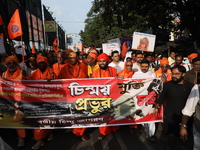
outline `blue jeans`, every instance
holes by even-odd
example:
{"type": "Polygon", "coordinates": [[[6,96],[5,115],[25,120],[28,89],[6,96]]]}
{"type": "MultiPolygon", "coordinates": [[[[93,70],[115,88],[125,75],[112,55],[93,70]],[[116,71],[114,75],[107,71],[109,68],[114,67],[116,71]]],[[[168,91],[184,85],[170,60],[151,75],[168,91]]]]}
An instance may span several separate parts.
{"type": "Polygon", "coordinates": [[[193,131],[194,141],[194,146],[193,150],[200,150],[200,132],[195,129],[195,127],[193,127],[193,131]]]}

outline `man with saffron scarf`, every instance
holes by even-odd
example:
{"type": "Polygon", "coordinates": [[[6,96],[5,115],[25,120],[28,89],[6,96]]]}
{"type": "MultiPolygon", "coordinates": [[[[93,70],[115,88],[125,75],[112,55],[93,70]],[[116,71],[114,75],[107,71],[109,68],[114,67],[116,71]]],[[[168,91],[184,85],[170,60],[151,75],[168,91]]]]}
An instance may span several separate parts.
{"type": "MultiPolygon", "coordinates": [[[[79,61],[77,54],[75,52],[71,52],[70,54],[69,52],[68,59],[68,63],[61,69],[60,76],[59,78],[62,79],[73,79],[84,78],[88,78],[87,69],[87,65],[86,67],[85,63],[79,61]]],[[[86,128],[73,128],[72,131],[76,136],[81,136],[83,141],[88,139],[87,138],[87,137],[84,133],[86,128]]]]}
{"type": "MultiPolygon", "coordinates": [[[[22,72],[19,66],[19,63],[17,58],[13,55],[12,55],[8,57],[7,57],[5,61],[6,62],[4,62],[7,67],[7,69],[2,75],[2,77],[10,79],[15,79],[22,80],[22,72]]],[[[26,129],[17,129],[16,132],[17,130],[17,134],[19,138],[17,147],[22,147],[24,146],[25,130],[26,129]]]]}
{"type": "Polygon", "coordinates": [[[92,74],[95,69],[98,68],[99,68],[99,66],[97,62],[97,58],[98,54],[97,52],[95,53],[96,50],[92,50],[88,55],[87,57],[87,61],[88,67],[87,65],[88,70],[88,74],[89,78],[92,78],[92,74]]]}
{"type": "Polygon", "coordinates": [[[5,65],[7,66],[7,70],[2,74],[2,77],[10,79],[16,79],[21,80],[22,78],[22,72],[19,66],[19,63],[17,58],[13,55],[12,55],[8,57],[7,57],[5,61],[5,65]]]}
{"type": "Polygon", "coordinates": [[[118,73],[118,77],[123,78],[132,78],[132,76],[134,73],[133,68],[132,70],[133,63],[130,61],[126,61],[128,62],[125,62],[124,66],[124,70],[123,70],[118,73]]]}
{"type": "Polygon", "coordinates": [[[97,58],[98,64],[99,64],[99,68],[98,68],[93,71],[92,78],[96,78],[109,77],[117,77],[117,70],[113,67],[108,66],[109,62],[109,58],[107,54],[105,53],[100,54],[97,58]]]}
{"type": "MultiPolygon", "coordinates": [[[[100,54],[97,58],[98,64],[99,64],[99,68],[95,69],[92,75],[92,78],[99,78],[112,77],[116,77],[117,75],[117,69],[116,69],[112,67],[108,66],[109,60],[109,56],[105,53],[100,54]]],[[[100,140],[102,140],[104,136],[105,136],[109,134],[114,131],[116,131],[120,128],[117,126],[106,126],[104,127],[99,127],[100,136],[97,138],[100,140]]]]}
{"type": "Polygon", "coordinates": [[[60,75],[60,79],[71,79],[84,78],[88,78],[87,70],[87,66],[82,62],[80,62],[76,53],[75,52],[71,52],[68,57],[68,62],[61,70],[60,75]]]}
{"type": "MultiPolygon", "coordinates": [[[[128,78],[132,78],[133,74],[135,73],[133,69],[132,70],[133,65],[132,61],[126,61],[124,65],[124,70],[123,70],[118,73],[118,77],[124,79],[128,78]]],[[[131,134],[134,134],[134,129],[138,128],[138,126],[136,125],[130,125],[129,127],[131,134]]]]}
{"type": "Polygon", "coordinates": [[[156,77],[160,77],[162,81],[163,82],[170,81],[172,79],[171,76],[171,70],[169,68],[169,62],[167,58],[162,58],[160,61],[160,68],[155,72],[156,76],[156,77]]]}
{"type": "MultiPolygon", "coordinates": [[[[52,69],[48,67],[47,68],[48,62],[47,58],[41,55],[39,55],[38,54],[36,62],[37,60],[38,69],[34,72],[27,78],[30,80],[42,80],[51,79],[55,79],[55,74],[54,74],[52,69]]],[[[51,132],[51,130],[45,129],[34,129],[34,139],[37,141],[36,144],[31,148],[35,150],[40,148],[40,147],[44,145],[44,141],[43,141],[51,132]]]]}
{"type": "Polygon", "coordinates": [[[62,69],[66,64],[65,63],[65,53],[61,52],[58,52],[57,57],[57,63],[55,63],[52,67],[54,72],[58,79],[59,77],[60,79],[61,74],[60,76],[60,73],[62,69]]]}
{"type": "Polygon", "coordinates": [[[41,55],[38,55],[37,59],[36,62],[37,60],[38,69],[34,72],[27,78],[30,80],[40,80],[51,79],[55,79],[55,75],[52,69],[48,67],[48,62],[47,58],[41,55]]]}

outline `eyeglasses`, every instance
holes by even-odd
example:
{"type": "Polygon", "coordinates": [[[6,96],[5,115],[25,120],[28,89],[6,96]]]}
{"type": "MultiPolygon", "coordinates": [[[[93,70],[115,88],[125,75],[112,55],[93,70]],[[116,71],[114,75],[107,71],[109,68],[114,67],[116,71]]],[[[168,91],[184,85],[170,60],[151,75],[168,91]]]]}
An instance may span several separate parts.
{"type": "Polygon", "coordinates": [[[130,66],[132,67],[134,65],[126,65],[127,67],[130,66]]]}

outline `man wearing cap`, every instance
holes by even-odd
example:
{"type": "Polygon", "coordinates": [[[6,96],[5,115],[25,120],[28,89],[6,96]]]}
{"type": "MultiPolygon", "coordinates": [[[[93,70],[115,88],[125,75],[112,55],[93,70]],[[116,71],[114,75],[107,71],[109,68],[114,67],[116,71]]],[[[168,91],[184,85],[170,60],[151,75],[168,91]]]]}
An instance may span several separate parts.
{"type": "MultiPolygon", "coordinates": [[[[13,55],[10,56],[5,59],[5,62],[4,62],[7,67],[7,69],[2,75],[2,77],[10,79],[15,79],[22,80],[22,72],[19,66],[18,59],[13,55]]],[[[21,147],[24,146],[25,129],[16,129],[18,137],[19,137],[18,143],[17,147],[21,147]]]]}
{"type": "MultiPolygon", "coordinates": [[[[85,63],[79,61],[77,54],[74,52],[70,52],[72,53],[69,53],[67,62],[68,62],[61,70],[59,78],[62,79],[73,79],[84,78],[88,78],[87,69],[87,65],[86,67],[85,63]]],[[[73,128],[72,131],[76,136],[81,136],[82,140],[87,140],[87,136],[84,133],[86,128],[73,128]]]]}
{"type": "Polygon", "coordinates": [[[163,82],[170,81],[171,79],[171,70],[169,68],[169,62],[167,58],[162,58],[160,61],[160,67],[156,72],[155,70],[156,77],[160,77],[163,82]]]}
{"type": "MultiPolygon", "coordinates": [[[[92,75],[92,78],[99,78],[112,77],[116,77],[117,75],[117,70],[115,68],[108,66],[109,60],[109,56],[105,53],[100,54],[97,58],[98,64],[99,64],[99,68],[95,69],[92,75]]],[[[100,140],[102,140],[104,136],[108,135],[109,134],[114,131],[116,131],[120,128],[117,126],[106,126],[104,127],[99,127],[100,136],[97,138],[100,140]]]]}
{"type": "Polygon", "coordinates": [[[17,58],[13,55],[12,55],[8,57],[7,57],[5,61],[5,65],[7,66],[7,70],[2,74],[2,77],[10,79],[17,79],[21,80],[22,78],[22,72],[19,66],[19,63],[17,58]]]}
{"type": "MultiPolygon", "coordinates": [[[[37,63],[38,69],[34,72],[27,78],[30,80],[42,80],[51,79],[55,79],[55,75],[52,69],[48,67],[48,62],[47,58],[41,55],[38,55],[37,58],[37,63]]],[[[44,141],[43,140],[50,134],[52,130],[46,129],[34,129],[34,138],[37,142],[36,143],[32,148],[33,149],[38,149],[42,146],[44,145],[44,141]]]]}
{"type": "Polygon", "coordinates": [[[188,56],[188,61],[189,59],[188,67],[190,71],[193,67],[192,60],[197,57],[198,57],[198,54],[197,53],[193,53],[189,55],[188,56]]]}
{"type": "Polygon", "coordinates": [[[124,69],[124,62],[120,61],[120,55],[118,51],[113,51],[111,54],[112,58],[112,62],[108,65],[117,69],[117,73],[118,73],[122,70],[124,69]]]}
{"type": "Polygon", "coordinates": [[[26,75],[29,76],[31,75],[29,74],[32,74],[35,70],[36,72],[37,66],[36,57],[37,59],[36,55],[32,54],[31,53],[28,57],[27,61],[27,65],[28,67],[26,71],[26,75]]]}
{"type": "Polygon", "coordinates": [[[82,62],[80,62],[76,53],[75,52],[71,52],[68,57],[68,62],[61,70],[60,75],[60,79],[71,79],[84,78],[88,78],[87,70],[87,66],[82,62]]]}
{"type": "Polygon", "coordinates": [[[55,74],[57,78],[60,78],[61,74],[60,76],[60,73],[62,69],[66,64],[65,63],[65,53],[63,52],[58,52],[57,55],[57,63],[53,64],[53,66],[52,67],[55,74]]]}
{"type": "Polygon", "coordinates": [[[197,78],[197,73],[200,73],[200,57],[199,57],[192,59],[192,64],[193,68],[191,70],[187,71],[184,77],[184,80],[194,84],[196,84],[197,78]]]}
{"type": "Polygon", "coordinates": [[[38,55],[37,59],[36,62],[37,60],[38,69],[34,72],[27,78],[30,80],[41,80],[50,79],[54,79],[56,78],[54,73],[52,69],[48,67],[48,62],[47,58],[41,55],[38,55]]]}
{"type": "Polygon", "coordinates": [[[92,51],[88,54],[87,58],[87,62],[88,66],[87,65],[88,70],[88,74],[89,78],[92,78],[92,74],[95,69],[99,68],[99,66],[97,62],[97,59],[98,53],[93,53],[92,51]]]}
{"type": "Polygon", "coordinates": [[[117,75],[117,69],[116,69],[113,67],[108,66],[109,60],[109,56],[105,53],[100,54],[97,58],[98,64],[99,64],[99,68],[98,68],[93,71],[92,78],[96,78],[109,77],[116,77],[117,75]]]}

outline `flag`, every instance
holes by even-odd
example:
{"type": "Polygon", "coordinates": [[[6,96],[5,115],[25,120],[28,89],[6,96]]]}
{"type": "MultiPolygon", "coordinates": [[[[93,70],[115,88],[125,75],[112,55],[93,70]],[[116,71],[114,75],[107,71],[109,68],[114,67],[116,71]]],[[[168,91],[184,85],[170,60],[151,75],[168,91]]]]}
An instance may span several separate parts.
{"type": "Polygon", "coordinates": [[[11,18],[9,23],[8,26],[8,32],[10,39],[14,39],[15,38],[22,35],[23,34],[22,31],[21,23],[19,14],[19,10],[17,8],[16,10],[11,18]]]}
{"type": "Polygon", "coordinates": [[[128,53],[127,43],[125,41],[122,46],[121,57],[124,59],[126,55],[127,51],[128,53]]]}
{"type": "Polygon", "coordinates": [[[58,53],[59,48],[58,45],[58,39],[57,36],[54,40],[53,45],[52,45],[55,52],[58,53]]]}
{"type": "Polygon", "coordinates": [[[31,50],[32,54],[35,54],[36,52],[34,44],[32,44],[32,46],[31,50]]]}
{"type": "Polygon", "coordinates": [[[1,14],[0,17],[0,25],[3,25],[3,20],[1,14]]]}
{"type": "Polygon", "coordinates": [[[82,43],[82,51],[84,51],[84,43],[82,43]]]}

